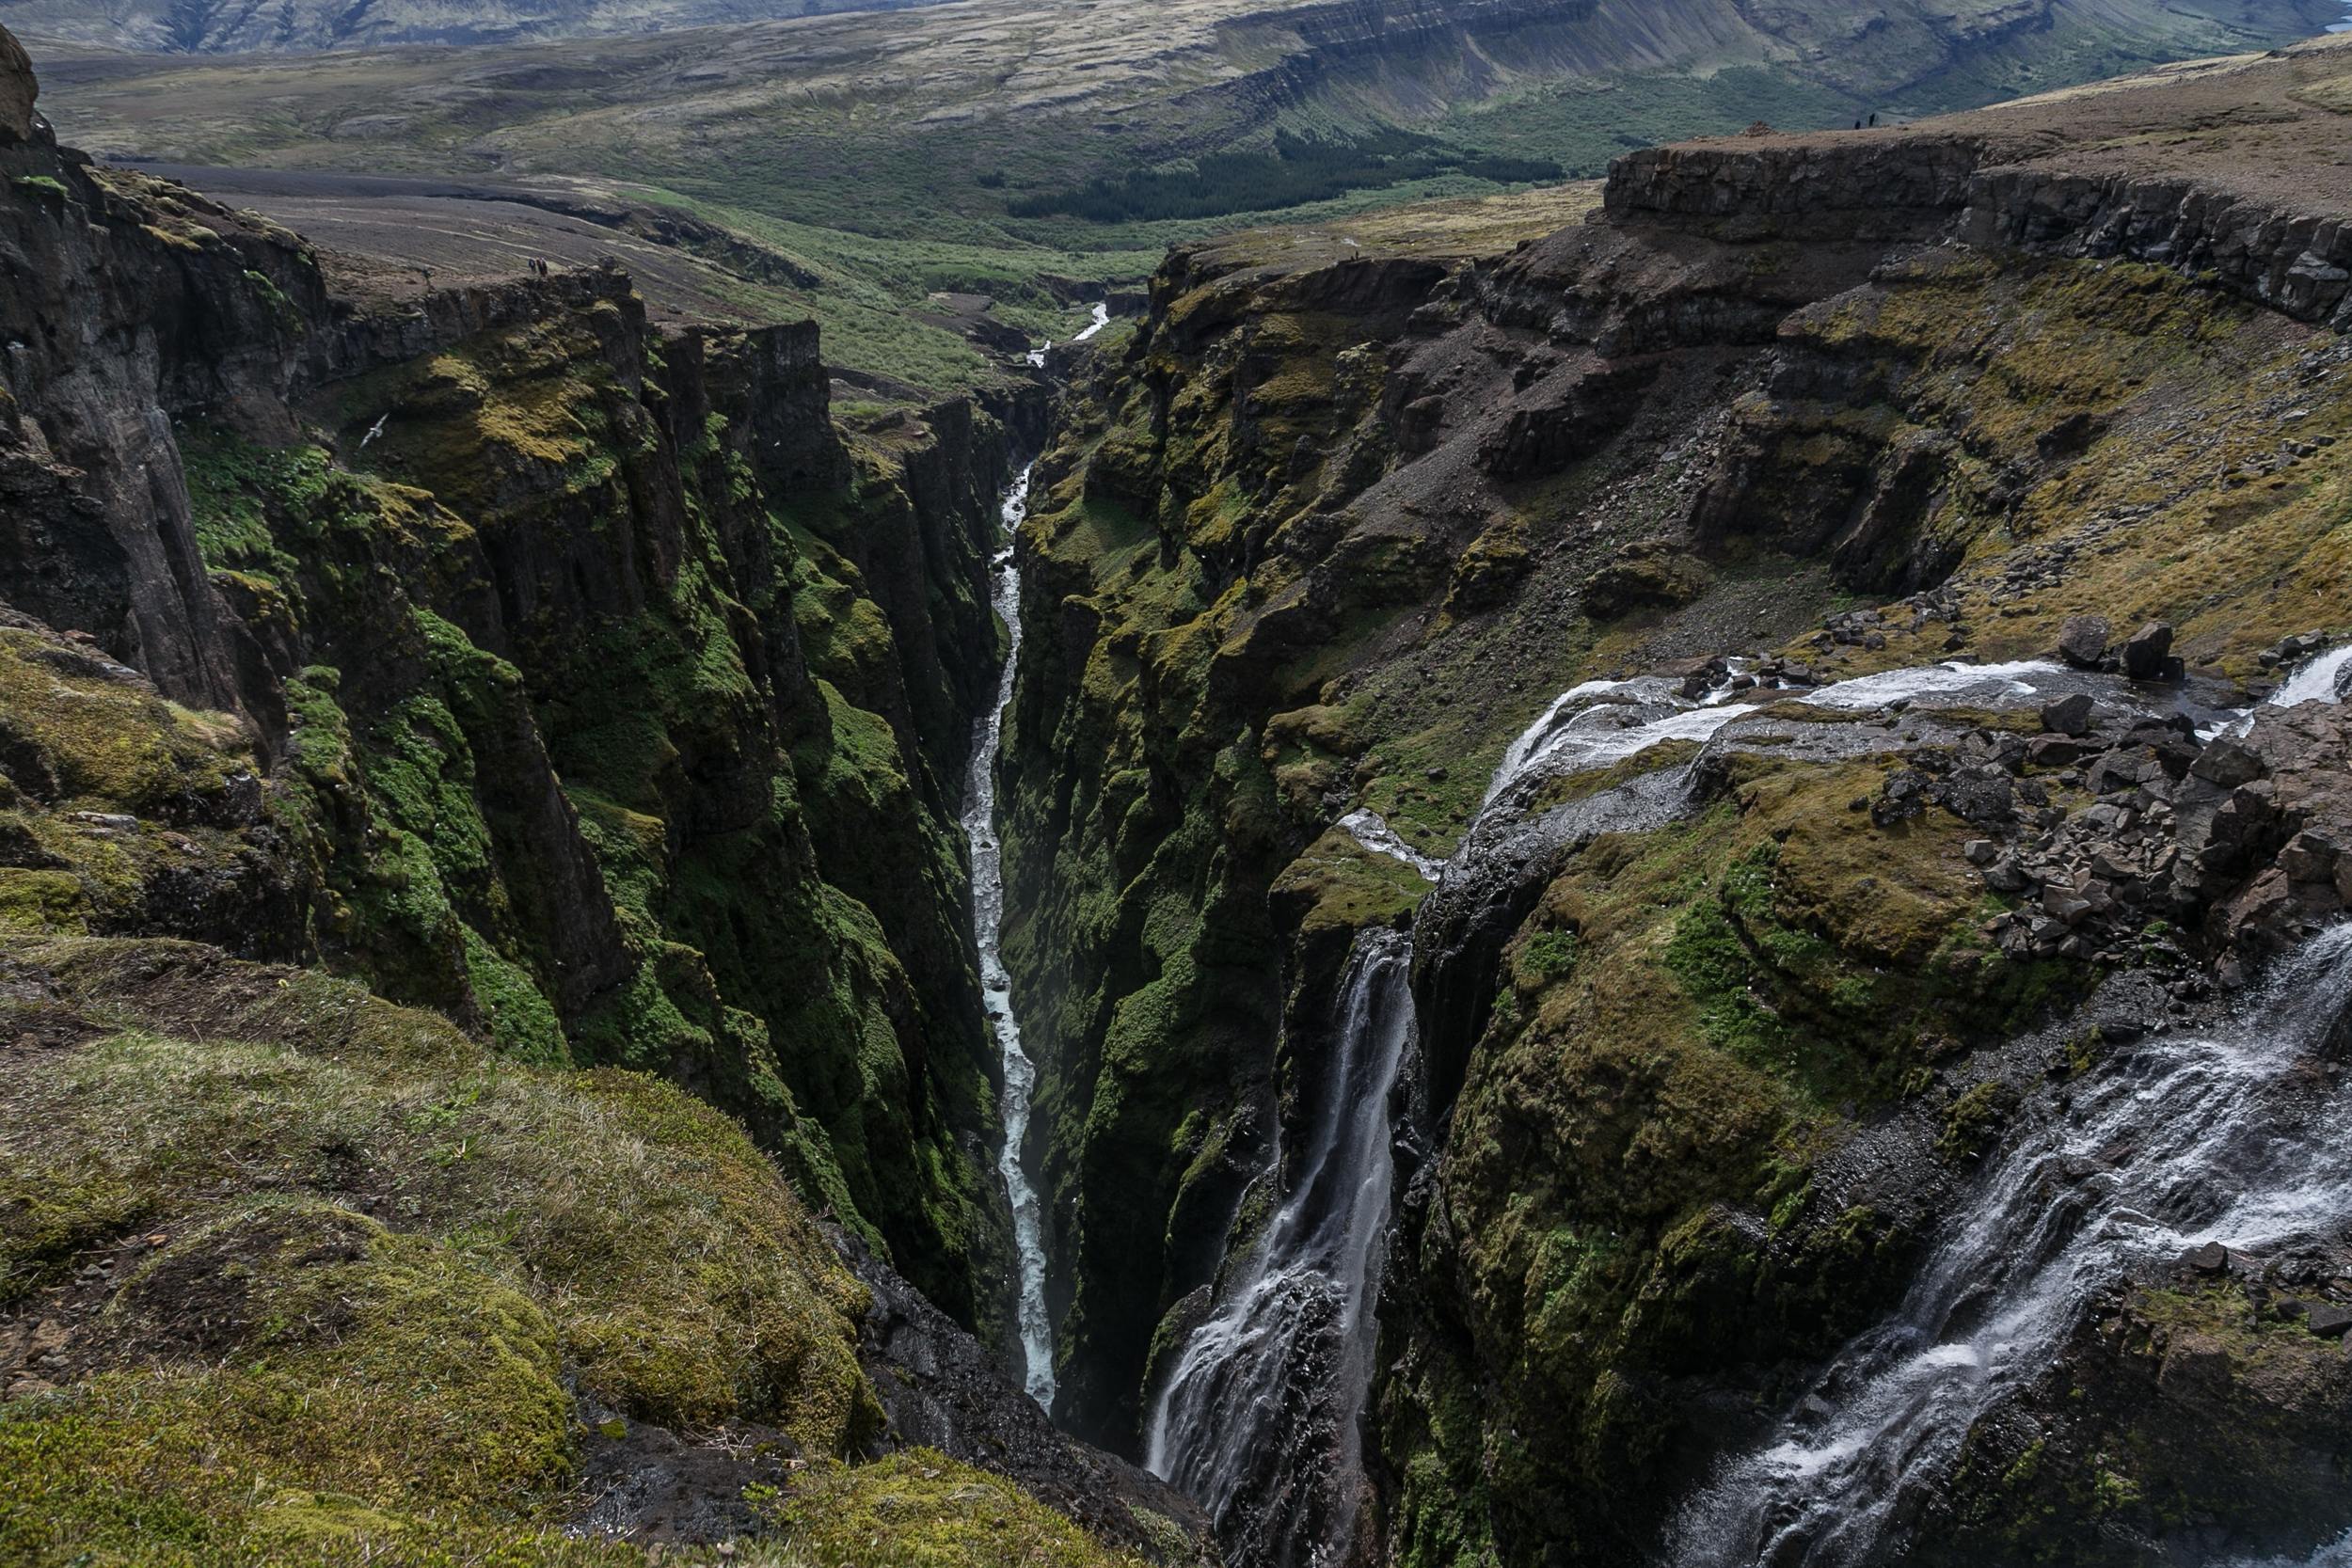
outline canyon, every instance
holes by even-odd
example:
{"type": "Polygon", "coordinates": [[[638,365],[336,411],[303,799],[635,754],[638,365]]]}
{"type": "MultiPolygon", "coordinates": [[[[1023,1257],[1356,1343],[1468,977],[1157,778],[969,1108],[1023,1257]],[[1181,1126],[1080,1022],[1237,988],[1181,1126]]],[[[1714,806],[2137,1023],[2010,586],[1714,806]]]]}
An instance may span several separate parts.
{"type": "MultiPolygon", "coordinates": [[[[2352,1527],[2352,1183],[2341,1140],[2352,1035],[2352,40],[2204,59],[1899,129],[1728,135],[1626,150],[1602,181],[1322,216],[1178,244],[1135,300],[1072,299],[1066,340],[939,395],[845,381],[813,324],[741,326],[608,263],[429,279],[57,141],[22,50],[0,44],[0,1554],[29,1561],[1471,1564],[2325,1561],[2352,1527]]],[[[1284,24],[1344,55],[1354,9],[1314,7],[1284,24]]]]}

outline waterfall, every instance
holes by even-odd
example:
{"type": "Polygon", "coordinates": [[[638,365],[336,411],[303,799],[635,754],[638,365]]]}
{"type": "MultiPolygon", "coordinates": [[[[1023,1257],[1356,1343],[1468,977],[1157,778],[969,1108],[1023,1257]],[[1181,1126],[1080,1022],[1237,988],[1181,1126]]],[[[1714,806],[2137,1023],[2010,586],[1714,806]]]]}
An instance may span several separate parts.
{"type": "MultiPolygon", "coordinates": [[[[1154,1403],[1146,1431],[1146,1464],[1211,1511],[1230,1561],[1251,1568],[1331,1564],[1345,1560],[1362,1491],[1359,1426],[1370,1385],[1375,1304],[1392,1176],[1387,1106],[1413,1031],[1410,939],[1390,930],[1359,934],[1333,1019],[1336,1055],[1294,1178],[1275,1216],[1222,1287],[1209,1317],[1186,1338],[1154,1403]]],[[[1783,695],[1855,715],[1910,702],[1929,705],[2006,703],[2079,689],[2095,680],[2042,661],[1981,666],[1953,663],[1894,671],[1795,693],[1725,684],[1704,695],[1685,696],[1681,680],[1657,676],[1586,681],[1561,694],[1509,744],[1455,852],[1441,864],[1419,853],[1369,808],[1351,812],[1335,824],[1368,850],[1395,858],[1439,885],[1439,899],[1521,874],[1536,857],[1530,845],[1573,843],[1601,832],[1647,831],[1687,811],[1692,764],[1659,769],[1602,793],[1536,814],[1528,808],[1546,781],[1602,769],[1666,741],[1703,741],[1783,695]]]]}
{"type": "MultiPolygon", "coordinates": [[[[1360,1424],[1372,1380],[1377,1293],[1393,1177],[1388,1106],[1414,1032],[1410,938],[1380,927],[1358,934],[1331,1020],[1335,1053],[1288,1193],[1206,1320],[1189,1335],[1155,1402],[1146,1432],[1146,1466],[1201,1502],[1214,1516],[1229,1560],[1251,1568],[1311,1568],[1345,1560],[1363,1491],[1360,1424]]],[[[1636,683],[1591,682],[1562,696],[1509,747],[1456,860],[1442,865],[1412,849],[1373,811],[1352,811],[1337,824],[1367,849],[1400,860],[1434,882],[1461,863],[1488,816],[1513,809],[1514,786],[1537,765],[1595,767],[1677,733],[1703,735],[1742,709],[1724,709],[1696,721],[1663,695],[1638,718],[1629,705],[1586,726],[1576,701],[1611,694],[1636,683]]]]}
{"type": "Polygon", "coordinates": [[[1906,1513],[1945,1474],[1978,1418],[2044,1369],[2082,1317],[2088,1296],[2141,1266],[2208,1243],[2257,1252],[2352,1217],[2352,1141],[2332,1134],[2352,1113],[2352,1090],[2335,1089],[2317,1109],[2297,1104],[2296,1069],[2329,1039],[2352,997],[2352,925],[2313,938],[2219,1027],[2201,1035],[2150,1038],[2077,1090],[2068,1107],[2026,1132],[1983,1177],[1893,1318],[1851,1341],[1763,1446],[1728,1463],[1680,1512],[1664,1560],[1690,1565],[1844,1565],[1883,1560],[1906,1513]]]}
{"type": "Polygon", "coordinates": [[[2352,665],[2352,643],[2312,657],[2290,675],[2267,700],[2273,705],[2291,706],[2312,701],[2332,702],[2338,700],[2347,663],[2352,665]]]}
{"type": "Polygon", "coordinates": [[[1288,1193],[1212,1316],[1187,1340],[1149,1422],[1147,1465],[1211,1509],[1231,1560],[1256,1568],[1284,1568],[1334,1561],[1350,1542],[1361,1483],[1360,1422],[1371,1379],[1375,1305],[1392,1179],[1388,1104],[1413,1033],[1408,940],[1384,927],[1358,935],[1333,1018],[1333,1059],[1288,1193]]]}
{"type": "Polygon", "coordinates": [[[1004,718],[1012,697],[1021,636],[1019,576],[1009,537],[1025,517],[1032,468],[1025,467],[1006,492],[1000,512],[1007,541],[992,562],[993,603],[1008,630],[1008,649],[993,705],[976,726],[961,822],[971,847],[975,934],[986,1012],[1001,1057],[1003,1141],[997,1162],[1011,1208],[1019,1269],[1018,1326],[1025,1362],[1025,1388],[1050,1411],[1055,1390],[1051,1325],[1045,1299],[1045,1256],[1041,1201],[1023,1161],[1036,1079],[1035,1068],[1024,1050],[1001,948],[1005,895],[1001,846],[995,825],[995,769],[1002,746],[1004,718]]]}

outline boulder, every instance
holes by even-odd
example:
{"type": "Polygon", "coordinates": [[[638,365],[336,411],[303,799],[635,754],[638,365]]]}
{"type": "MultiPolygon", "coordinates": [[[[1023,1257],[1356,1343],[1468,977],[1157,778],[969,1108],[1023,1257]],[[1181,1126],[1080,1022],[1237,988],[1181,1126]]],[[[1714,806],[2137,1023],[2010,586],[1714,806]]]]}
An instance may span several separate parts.
{"type": "Polygon", "coordinates": [[[1870,807],[1871,819],[1877,826],[1885,827],[1920,816],[1928,802],[1930,779],[1915,769],[1904,768],[1890,774],[1883,786],[1881,796],[1870,807]]]}
{"type": "Polygon", "coordinates": [[[2213,1275],[2227,1273],[2229,1268],[2229,1255],[2225,1246],[2217,1242],[2209,1242],[2185,1252],[2181,1260],[2185,1266],[2199,1273],[2213,1275]]]}
{"type": "Polygon", "coordinates": [[[2058,650],[2063,660],[2077,668],[2096,669],[2106,655],[2111,627],[2106,618],[2093,615],[2079,615],[2067,618],[2062,626],[2058,650]]]}
{"type": "Polygon", "coordinates": [[[2226,788],[2233,788],[2262,777],[2266,769],[2261,759],[2235,739],[2217,739],[2205,747],[2189,770],[2194,777],[2226,788]]]}
{"type": "Polygon", "coordinates": [[[2278,863],[2293,882],[2328,882],[2333,880],[2340,857],[2340,847],[2324,832],[2306,830],[2296,834],[2281,850],[2278,863]]]}
{"type": "Polygon", "coordinates": [[[1984,869],[1983,879],[1988,889],[1997,894],[2013,895],[2023,893],[2032,885],[2032,879],[2015,855],[2003,855],[1984,869]]]}
{"type": "Polygon", "coordinates": [[[2041,709],[2041,721],[2044,732],[2077,737],[2089,735],[2093,704],[2090,694],[2077,692],[2047,703],[2041,709]]]}
{"type": "Polygon", "coordinates": [[[2169,625],[2159,622],[2151,622],[2142,626],[2122,647],[2121,656],[2123,671],[2128,677],[2138,680],[2155,679],[2167,673],[2173,632],[2169,625]]]}
{"type": "Polygon", "coordinates": [[[2041,768],[2061,768],[2070,767],[2097,752],[2098,748],[2093,744],[2073,737],[2044,735],[2028,742],[2025,760],[2029,767],[2041,768]]]}

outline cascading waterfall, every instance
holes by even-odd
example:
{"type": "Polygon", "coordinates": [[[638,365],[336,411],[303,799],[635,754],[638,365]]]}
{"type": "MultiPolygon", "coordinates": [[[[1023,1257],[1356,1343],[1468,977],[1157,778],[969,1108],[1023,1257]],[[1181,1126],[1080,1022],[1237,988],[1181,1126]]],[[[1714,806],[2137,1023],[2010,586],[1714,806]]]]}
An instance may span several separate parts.
{"type": "Polygon", "coordinates": [[[1284,1568],[1331,1561],[1351,1538],[1361,1472],[1359,1426],[1370,1381],[1375,1304],[1393,1173],[1388,1105],[1413,1033],[1409,944],[1403,933],[1375,928],[1358,937],[1334,1019],[1334,1060],[1289,1192],[1213,1315],[1189,1338],[1154,1410],[1148,1432],[1147,1466],[1211,1509],[1231,1560],[1259,1568],[1284,1568]]]}
{"type": "Polygon", "coordinates": [[[2312,701],[2336,701],[2341,696],[2348,664],[2352,666],[2352,643],[2312,657],[2290,675],[2267,700],[2274,705],[2290,706],[2312,701]]]}
{"type": "MultiPolygon", "coordinates": [[[[1361,1490],[1360,1419],[1369,1390],[1379,1266],[1387,1232],[1392,1175],[1387,1105],[1413,1030],[1409,938],[1380,929],[1359,935],[1334,1022],[1338,1054],[1294,1180],[1279,1210],[1223,1290],[1212,1316],[1189,1336],[1155,1402],[1147,1431],[1147,1466],[1200,1500],[1216,1519],[1229,1560],[1255,1568],[1338,1562],[1350,1546],[1361,1490]]],[[[1401,860],[1433,881],[1467,875],[1515,831],[1537,780],[1600,768],[1670,739],[1704,740],[1753,708],[1726,689],[1694,702],[1663,677],[1582,682],[1557,699],[1508,746],[1461,845],[1444,864],[1418,853],[1371,810],[1352,811],[1338,824],[1367,849],[1401,860]]],[[[2010,696],[2032,689],[2027,677],[2060,673],[2051,665],[1932,666],[1826,688],[1807,699],[1862,710],[1901,698],[2010,696]]],[[[1625,791],[1624,821],[1610,817],[1607,798],[1576,808],[1598,828],[1648,825],[1679,810],[1686,765],[1656,789],[1638,783],[1625,791]]]]}
{"type": "Polygon", "coordinates": [[[1008,542],[992,562],[993,605],[1008,629],[1008,651],[993,705],[975,727],[961,823],[971,848],[975,932],[986,1013],[1000,1052],[1003,1084],[1001,1104],[1004,1138],[997,1164],[1010,1203],[1019,1267],[1018,1327],[1024,1354],[1025,1391],[1050,1411],[1055,1390],[1051,1325],[1045,1299],[1045,1255],[1041,1201],[1023,1161],[1037,1073],[1024,1050],[1001,950],[1005,895],[1001,847],[995,825],[995,769],[1002,745],[1004,717],[1012,698],[1021,634],[1019,576],[1009,537],[1025,518],[1032,469],[1025,467],[1006,492],[1000,514],[1008,542]]]}
{"type": "Polygon", "coordinates": [[[2308,942],[2224,1025],[2201,1036],[2150,1038],[2077,1092],[2066,1111],[2026,1132],[1986,1176],[1894,1317],[1850,1344],[1764,1446],[1731,1462],[1680,1513],[1664,1560],[1680,1565],[1840,1565],[1880,1560],[1926,1491],[1947,1472],[1975,1420],[2046,1367],[2096,1292],[2140,1266],[2211,1242],[2256,1253],[2352,1217],[2352,1142],[2334,1134],[2352,1112],[2352,1092],[2338,1088],[2315,1105],[2299,1101],[2296,1070],[2339,1024],[2352,1000],[2352,926],[2335,927],[2308,942]]]}
{"type": "MultiPolygon", "coordinates": [[[[1147,1429],[1147,1465],[1210,1509],[1230,1560],[1255,1568],[1282,1568],[1342,1561],[1351,1544],[1362,1490],[1360,1421],[1370,1388],[1378,1285],[1393,1176],[1388,1106],[1414,1031],[1410,938],[1390,929],[1359,933],[1334,1017],[1335,1060],[1288,1194],[1206,1321],[1191,1334],[1163,1386],[1147,1429]]],[[[1702,736],[1743,709],[1725,707],[1696,718],[1659,690],[1654,713],[1617,708],[1588,726],[1572,705],[1635,683],[1591,682],[1563,696],[1509,747],[1454,862],[1472,854],[1487,814],[1512,809],[1516,786],[1537,767],[1597,767],[1679,733],[1702,736]]],[[[1368,849],[1401,860],[1434,882],[1451,869],[1407,846],[1375,813],[1359,809],[1339,824],[1368,849]]]]}
{"type": "MultiPolygon", "coordinates": [[[[1387,1104],[1413,1029],[1409,939],[1391,931],[1359,934],[1335,1021],[1340,1052],[1295,1177],[1279,1210],[1222,1291],[1212,1316],[1189,1336],[1155,1402],[1147,1432],[1147,1465],[1202,1502],[1216,1519],[1229,1560],[1253,1568],[1335,1563],[1349,1549],[1361,1488],[1359,1423],[1369,1390],[1374,1318],[1392,1174],[1387,1104]]],[[[1513,840],[1540,832],[1537,814],[1569,835],[1652,827],[1687,810],[1689,763],[1542,815],[1528,811],[1544,781],[1604,768],[1668,740],[1705,741],[1782,695],[1856,716],[1891,707],[1992,705],[2093,689],[2110,704],[2141,708],[2145,701],[2113,681],[2039,660],[1988,665],[1951,663],[1898,670],[1787,694],[1727,684],[1695,698],[1663,676],[1586,681],[1562,694],[1510,744],[1453,857],[1441,864],[1415,850],[1373,811],[1356,810],[1337,824],[1368,850],[1396,858],[1448,888],[1511,856],[1513,840]]],[[[1764,1507],[1788,1475],[1849,1465],[1822,1493],[1825,1516],[1837,1491],[1891,1451],[1866,1435],[1834,1460],[1759,1461],[1753,1496],[1764,1507]]],[[[1737,1526],[1709,1524],[1727,1504],[1706,1503],[1686,1520],[1692,1561],[1783,1560],[1709,1551],[1737,1526]]],[[[1973,1258],[1948,1275],[1953,1292],[1984,1276],[1973,1258]]],[[[2139,1102],[2126,1085],[2112,1114],[2126,1119],[2139,1102]]],[[[1927,1360],[1934,1370],[1983,1353],[1974,1349],[1927,1360]]],[[[2177,1046],[2201,1061],[2232,1048],[2209,1041],[2203,1051],[2177,1046]]],[[[2336,954],[2330,973],[2352,978],[2352,957],[2336,954]]],[[[2062,1298],[2074,1275],[2044,1282],[2062,1298]]],[[[2335,676],[2332,663],[2325,674],[2297,673],[2304,686],[2335,676]]],[[[2085,1132],[2072,1140],[2096,1149],[2106,1140],[2085,1132]]],[[[2352,1209],[2352,1150],[2343,1176],[2352,1209]]],[[[2010,1334],[2006,1313],[1983,1332],[2010,1334]]],[[[1944,1316],[1956,1323],[1964,1304],[1956,1298],[1944,1316]]],[[[1889,1329],[1890,1343],[1920,1331],[1889,1329]]]]}

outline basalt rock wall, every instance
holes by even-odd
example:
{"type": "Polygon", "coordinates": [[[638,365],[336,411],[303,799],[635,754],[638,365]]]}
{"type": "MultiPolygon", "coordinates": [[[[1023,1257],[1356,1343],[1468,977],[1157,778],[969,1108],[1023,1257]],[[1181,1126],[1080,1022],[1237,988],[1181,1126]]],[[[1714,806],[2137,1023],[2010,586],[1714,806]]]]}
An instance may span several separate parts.
{"type": "MultiPolygon", "coordinates": [[[[31,822],[8,869],[9,918],[29,930],[166,930],[256,956],[319,961],[531,1059],[629,1065],[667,1074],[745,1120],[804,1186],[955,1316],[994,1337],[1006,1311],[1003,1196],[990,1170],[993,1062],[979,1018],[954,787],[996,645],[984,584],[1008,445],[995,418],[961,400],[849,432],[832,423],[814,326],[659,335],[622,273],[593,270],[393,299],[339,295],[299,239],[177,188],[60,150],[30,112],[0,127],[6,398],[0,398],[0,603],[169,700],[246,728],[246,784],[185,815],[228,835],[174,864],[101,875],[98,842],[37,847],[50,829],[31,822]]],[[[20,705],[0,717],[21,810],[96,809],[134,784],[74,765],[67,737],[20,705]]],[[[21,51],[8,83],[30,105],[21,51]]]]}

